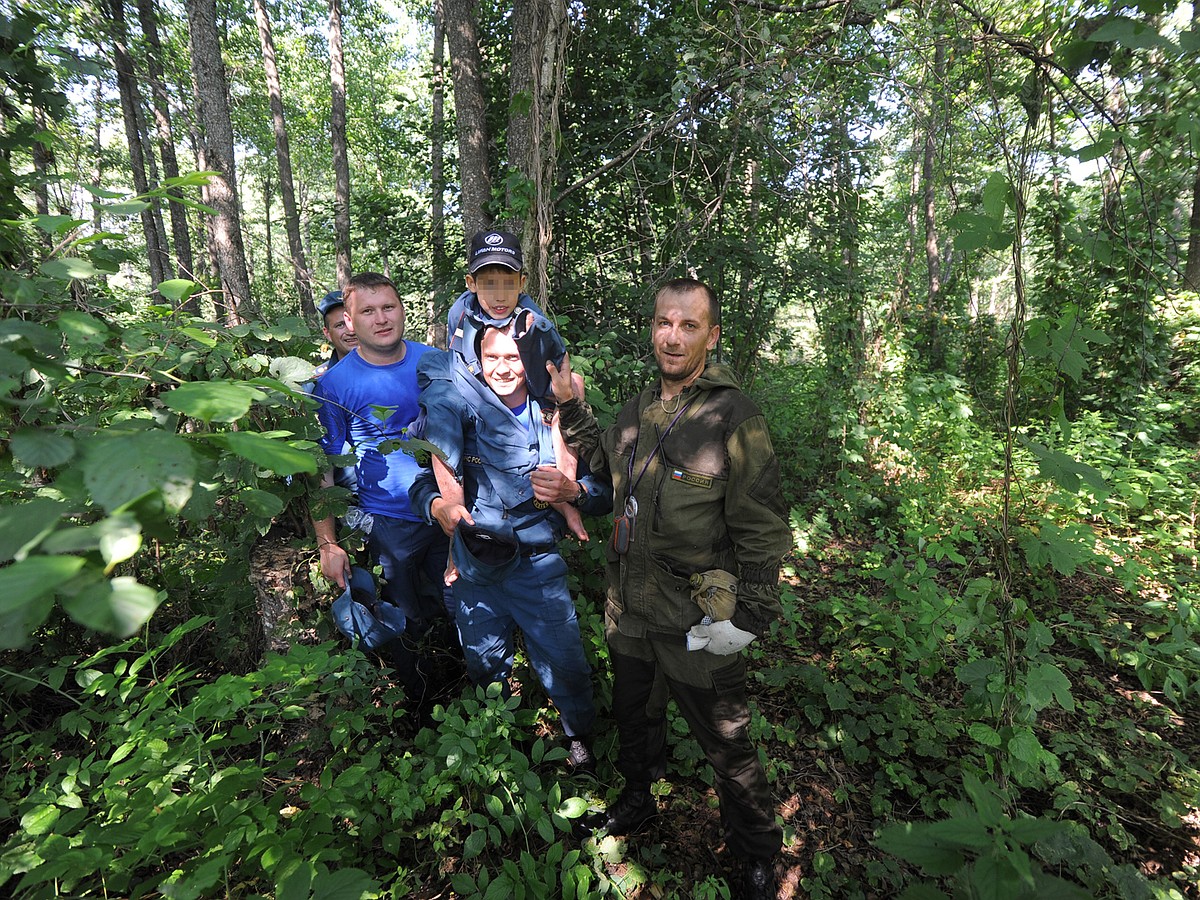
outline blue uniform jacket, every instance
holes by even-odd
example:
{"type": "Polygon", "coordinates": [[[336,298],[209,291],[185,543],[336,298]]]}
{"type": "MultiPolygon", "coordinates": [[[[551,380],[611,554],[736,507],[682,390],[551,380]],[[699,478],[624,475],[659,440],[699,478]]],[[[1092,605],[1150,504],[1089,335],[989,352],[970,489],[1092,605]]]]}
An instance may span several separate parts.
{"type": "MultiPolygon", "coordinates": [[[[543,423],[539,404],[532,397],[519,419],[501,402],[491,389],[471,374],[454,352],[433,352],[422,357],[417,372],[421,406],[424,414],[424,437],[445,453],[447,462],[463,483],[466,503],[477,525],[507,519],[524,548],[548,549],[562,537],[566,526],[562,516],[547,504],[534,498],[529,475],[538,464],[555,464],[551,428],[543,423]]],[[[430,505],[440,494],[432,468],[421,470],[409,490],[412,509],[431,523],[430,505]]],[[[586,474],[580,480],[589,493],[580,508],[585,514],[601,514],[611,509],[611,485],[586,474]]]]}

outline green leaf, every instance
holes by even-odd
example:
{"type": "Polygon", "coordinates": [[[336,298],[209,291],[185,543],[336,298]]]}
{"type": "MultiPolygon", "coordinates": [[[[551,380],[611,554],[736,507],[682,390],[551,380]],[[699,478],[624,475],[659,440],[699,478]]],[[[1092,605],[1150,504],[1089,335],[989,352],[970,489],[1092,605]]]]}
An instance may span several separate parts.
{"type": "Polygon", "coordinates": [[[1000,747],[1003,742],[999,733],[992,727],[985,723],[977,722],[971,724],[968,728],[968,735],[973,739],[986,746],[993,747],[1000,747]]]}
{"type": "Polygon", "coordinates": [[[1000,823],[1004,817],[1003,805],[993,785],[983,783],[976,775],[970,772],[964,772],[963,779],[964,788],[975,807],[983,824],[989,827],[994,827],[1000,823]]]}
{"type": "Polygon", "coordinates": [[[1029,729],[1023,729],[1016,732],[1009,740],[1007,749],[1013,757],[1031,766],[1038,765],[1041,761],[1042,757],[1045,752],[1036,736],[1029,729]]]}
{"type": "Polygon", "coordinates": [[[301,358],[288,356],[271,359],[268,368],[269,374],[293,389],[312,378],[315,366],[309,361],[301,358]]]}
{"type": "Polygon", "coordinates": [[[51,235],[62,234],[80,226],[87,224],[86,220],[78,219],[70,216],[60,215],[36,215],[33,220],[39,229],[51,235]]]}
{"type": "Polygon", "coordinates": [[[1098,494],[1107,496],[1110,492],[1103,475],[1095,468],[1079,461],[1060,451],[1050,449],[1036,442],[1028,441],[1024,444],[1038,458],[1040,475],[1055,482],[1065,490],[1074,493],[1080,489],[1081,481],[1086,483],[1098,494]]]}
{"type": "Polygon", "coordinates": [[[0,507],[0,562],[24,558],[54,527],[64,514],[68,513],[68,507],[57,501],[44,498],[39,498],[25,503],[0,507]]]}
{"type": "Polygon", "coordinates": [[[1075,152],[1076,158],[1081,162],[1089,162],[1101,158],[1110,152],[1114,146],[1114,137],[1111,133],[1107,133],[1092,144],[1086,145],[1075,152]]]}
{"type": "Polygon", "coordinates": [[[875,842],[881,849],[921,868],[928,875],[950,875],[960,870],[965,863],[964,857],[957,851],[935,845],[931,840],[926,830],[912,823],[901,823],[884,828],[875,842]]]}
{"type": "Polygon", "coordinates": [[[0,649],[13,649],[24,645],[30,633],[44,621],[51,607],[49,596],[57,587],[75,576],[85,563],[82,558],[67,556],[34,556],[0,569],[0,649]]]}
{"type": "Polygon", "coordinates": [[[73,596],[63,598],[62,604],[67,613],[78,623],[92,629],[126,638],[137,632],[153,614],[160,602],[159,592],[138,582],[132,577],[123,576],[93,583],[73,596]]]}
{"type": "Polygon", "coordinates": [[[107,204],[103,206],[104,211],[112,215],[120,216],[125,215],[136,215],[150,208],[150,203],[140,200],[130,200],[112,204],[107,204]]]}
{"type": "Polygon", "coordinates": [[[279,475],[293,475],[301,472],[315,474],[317,470],[317,462],[313,455],[293,447],[281,440],[253,432],[226,432],[210,436],[212,441],[225,447],[232,452],[279,475]]]}
{"type": "Polygon", "coordinates": [[[13,454],[23,465],[31,467],[52,468],[63,464],[71,459],[75,452],[75,444],[70,437],[44,429],[24,427],[17,430],[12,437],[10,447],[13,454]]]}
{"type": "Polygon", "coordinates": [[[313,881],[313,897],[323,900],[361,900],[368,895],[375,894],[379,889],[379,884],[365,872],[356,868],[341,868],[330,872],[320,872],[313,881]]]}
{"type": "Polygon", "coordinates": [[[59,818],[61,812],[56,805],[38,806],[23,815],[20,820],[21,830],[30,835],[43,835],[49,833],[59,818]]]}
{"type": "Polygon", "coordinates": [[[468,859],[479,855],[485,847],[487,835],[486,830],[482,829],[477,829],[470,833],[464,843],[463,857],[468,859]]]}
{"type": "Polygon", "coordinates": [[[77,257],[61,257],[41,264],[40,270],[43,275],[61,280],[85,279],[102,273],[89,260],[77,257]]]}
{"type": "Polygon", "coordinates": [[[119,432],[111,429],[104,434],[89,439],[84,445],[82,466],[85,486],[91,491],[93,499],[111,513],[151,492],[159,493],[168,512],[176,515],[187,502],[194,488],[196,477],[196,463],[193,450],[185,439],[165,431],[119,432]]]}
{"type": "Polygon", "coordinates": [[[1003,217],[1012,194],[1007,177],[1001,172],[996,171],[989,174],[984,188],[982,201],[985,212],[990,219],[999,222],[1003,217]]]}
{"type": "Polygon", "coordinates": [[[100,534],[98,548],[107,565],[106,572],[110,572],[114,566],[132,557],[141,549],[142,543],[141,525],[132,515],[125,513],[110,517],[98,523],[95,527],[100,534]]]}
{"type": "Polygon", "coordinates": [[[218,422],[233,422],[245,415],[253,402],[265,399],[266,394],[258,388],[243,382],[191,382],[183,384],[166,394],[164,401],[167,406],[185,415],[199,419],[205,423],[218,422]]]}
{"type": "Polygon", "coordinates": [[[252,489],[239,492],[236,496],[254,515],[264,519],[269,519],[273,518],[283,511],[285,505],[282,499],[269,491],[252,489]]]}
{"type": "Polygon", "coordinates": [[[580,797],[574,796],[566,799],[558,807],[556,812],[565,818],[577,818],[583,815],[587,811],[588,807],[587,801],[580,797]]]}
{"type": "Polygon", "coordinates": [[[170,279],[159,283],[158,288],[160,294],[167,299],[177,302],[182,301],[194,294],[201,287],[196,282],[185,279],[170,279]]]}
{"type": "Polygon", "coordinates": [[[1066,712],[1074,711],[1074,702],[1070,687],[1070,681],[1058,666],[1050,663],[1040,663],[1029,670],[1026,681],[1027,698],[1034,710],[1041,710],[1055,700],[1066,712]]]}

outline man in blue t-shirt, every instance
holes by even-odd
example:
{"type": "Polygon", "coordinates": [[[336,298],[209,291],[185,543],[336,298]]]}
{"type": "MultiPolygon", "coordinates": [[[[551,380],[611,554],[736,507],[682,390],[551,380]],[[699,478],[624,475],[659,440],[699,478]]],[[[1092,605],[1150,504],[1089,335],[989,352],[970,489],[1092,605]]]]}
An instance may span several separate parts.
{"type": "MultiPolygon", "coordinates": [[[[396,442],[407,441],[409,428],[418,415],[417,361],[432,347],[404,339],[405,311],[393,283],[379,273],[362,273],[351,278],[344,290],[344,316],[358,339],[358,346],[318,379],[312,395],[320,401],[318,414],[325,431],[321,446],[330,457],[340,455],[348,442],[357,457],[358,505],[367,518],[361,526],[372,562],[382,566],[384,581],[381,597],[402,609],[409,623],[405,635],[390,648],[392,660],[411,699],[420,704],[427,694],[427,667],[418,654],[417,643],[435,621],[450,612],[450,594],[441,583],[449,541],[440,528],[428,524],[409,505],[408,490],[420,468],[413,457],[394,447],[396,442]]],[[[314,522],[322,573],[343,589],[351,559],[337,540],[333,516],[314,522]]],[[[332,471],[324,473],[321,486],[333,485],[332,471]]]]}

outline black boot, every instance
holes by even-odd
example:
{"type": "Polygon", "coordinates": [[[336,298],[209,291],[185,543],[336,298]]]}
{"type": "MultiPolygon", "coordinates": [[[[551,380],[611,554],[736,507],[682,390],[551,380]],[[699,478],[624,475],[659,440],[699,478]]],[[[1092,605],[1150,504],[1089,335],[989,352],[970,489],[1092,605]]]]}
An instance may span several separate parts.
{"type": "Polygon", "coordinates": [[[774,858],[749,858],[744,861],[740,882],[740,890],[733,895],[737,900],[777,900],[778,888],[774,867],[774,858]]]}
{"type": "Polygon", "coordinates": [[[616,801],[608,810],[596,813],[589,818],[588,825],[595,832],[602,831],[610,836],[618,837],[638,834],[646,830],[657,816],[657,806],[648,789],[632,789],[627,786],[621,793],[616,801]]]}

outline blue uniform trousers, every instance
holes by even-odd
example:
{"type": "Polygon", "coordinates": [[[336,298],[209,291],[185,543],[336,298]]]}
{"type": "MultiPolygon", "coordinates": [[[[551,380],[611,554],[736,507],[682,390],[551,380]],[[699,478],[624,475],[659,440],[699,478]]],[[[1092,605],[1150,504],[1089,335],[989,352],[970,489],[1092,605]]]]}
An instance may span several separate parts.
{"type": "Polygon", "coordinates": [[[400,607],[409,622],[405,634],[388,646],[387,653],[408,696],[420,703],[432,689],[435,693],[441,686],[427,683],[432,664],[420,646],[421,640],[437,621],[446,617],[453,621],[453,599],[450,590],[442,584],[449,546],[448,538],[440,528],[420,522],[375,514],[367,543],[368,552],[372,562],[381,565],[385,582],[381,590],[381,598],[400,607]]]}
{"type": "Polygon", "coordinates": [[[595,717],[590,668],[584,656],[576,611],[566,583],[567,564],[556,551],[521,558],[520,565],[500,584],[478,585],[461,576],[452,586],[457,606],[456,620],[470,678],[479,685],[508,681],[515,654],[514,627],[521,627],[530,662],[558,711],[564,731],[569,737],[583,737],[590,733],[595,717]]]}

